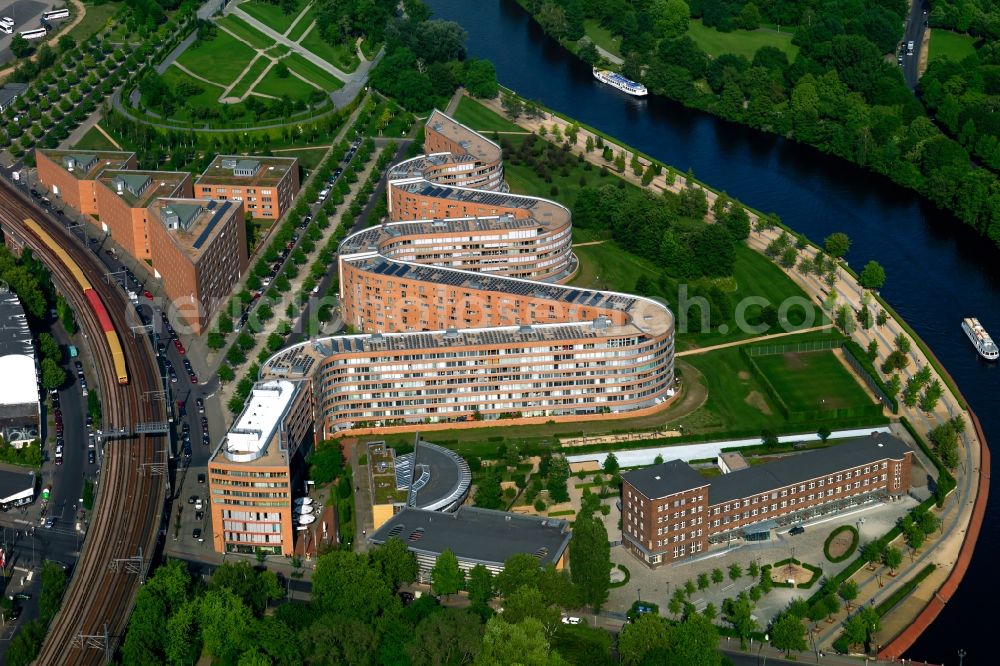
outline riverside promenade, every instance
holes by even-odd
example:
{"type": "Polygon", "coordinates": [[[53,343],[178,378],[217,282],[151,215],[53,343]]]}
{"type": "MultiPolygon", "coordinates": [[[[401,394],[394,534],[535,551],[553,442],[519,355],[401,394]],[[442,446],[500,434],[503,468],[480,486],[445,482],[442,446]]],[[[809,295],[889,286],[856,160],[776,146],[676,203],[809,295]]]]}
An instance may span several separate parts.
{"type": "MultiPolygon", "coordinates": [[[[881,618],[882,627],[875,638],[880,659],[894,660],[902,656],[949,602],[968,568],[981,527],[989,492],[990,452],[978,420],[959,391],[947,388],[954,385],[939,362],[930,360],[923,344],[913,339],[906,367],[900,374],[904,382],[922,367],[930,367],[933,380],[939,380],[946,389],[934,410],[929,412],[899,404],[899,416],[905,416],[925,441],[930,430],[950,418],[959,417],[967,424],[961,438],[961,465],[954,472],[958,486],[948,497],[943,508],[934,512],[941,521],[941,532],[935,535],[891,578],[880,566],[873,571],[866,567],[853,576],[860,589],[858,600],[879,604],[929,563],[935,564],[937,569],[881,618]]],[[[855,330],[851,338],[865,349],[873,338],[879,343],[877,366],[892,352],[894,337],[901,333],[913,337],[891,309],[886,309],[859,284],[855,275],[843,263],[838,263],[834,287],[828,287],[819,277],[799,271],[797,267],[784,270],[820,308],[834,290],[838,306],[848,304],[855,312],[866,302],[877,310],[884,309],[889,317],[885,325],[855,330]]],[[[647,185],[629,168],[619,176],[652,192],[670,191],[678,192],[690,185],[682,173],[666,168],[647,185]]],[[[545,110],[537,117],[519,117],[513,121],[528,131],[553,135],[556,128],[563,138],[573,122],[545,110]]],[[[585,147],[588,139],[598,144],[598,133],[586,127],[577,125],[576,141],[571,145],[571,150],[598,167],[614,168],[597,150],[588,152],[585,147]]],[[[764,228],[757,212],[747,209],[754,230],[747,242],[750,247],[763,254],[769,243],[783,233],[780,228],[764,228]]],[[[629,164],[634,154],[643,169],[651,165],[650,160],[606,136],[601,136],[602,141],[629,164]]],[[[820,633],[816,642],[828,646],[840,635],[840,623],[836,622],[820,633]]],[[[711,208],[718,195],[705,185],[692,182],[690,186],[704,189],[709,206],[708,222],[712,221],[711,208]]],[[[486,107],[507,118],[499,97],[482,102],[486,107]]],[[[799,252],[799,259],[816,256],[818,248],[811,244],[799,252]]],[[[842,611],[836,619],[845,619],[842,611]]]]}

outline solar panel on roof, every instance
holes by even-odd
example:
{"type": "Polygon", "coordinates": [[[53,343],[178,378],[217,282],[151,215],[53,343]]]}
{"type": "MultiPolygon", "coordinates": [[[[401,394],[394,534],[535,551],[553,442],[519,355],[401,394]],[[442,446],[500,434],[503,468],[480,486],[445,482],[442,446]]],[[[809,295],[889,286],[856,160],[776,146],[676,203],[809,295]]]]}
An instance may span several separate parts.
{"type": "Polygon", "coordinates": [[[215,207],[217,203],[215,200],[211,200],[205,207],[209,210],[213,210],[215,207]]]}
{"type": "Polygon", "coordinates": [[[200,249],[211,233],[216,225],[226,213],[232,204],[226,200],[213,216],[209,223],[193,244],[193,249],[200,249]]]}

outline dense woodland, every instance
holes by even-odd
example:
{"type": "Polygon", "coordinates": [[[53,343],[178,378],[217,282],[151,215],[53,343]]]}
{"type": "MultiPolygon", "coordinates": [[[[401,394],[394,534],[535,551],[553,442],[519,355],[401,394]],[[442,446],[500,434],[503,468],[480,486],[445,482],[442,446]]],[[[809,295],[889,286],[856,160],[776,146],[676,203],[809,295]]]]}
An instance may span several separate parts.
{"type": "MultiPolygon", "coordinates": [[[[996,119],[989,116],[1000,86],[1000,51],[993,43],[983,47],[965,62],[932,64],[916,97],[905,84],[894,56],[909,6],[905,0],[786,0],[770,3],[735,0],[521,0],[546,31],[592,61],[598,53],[583,35],[584,21],[591,18],[620,38],[626,76],[642,80],[652,91],[731,120],[795,139],[868,168],[918,192],[1000,244],[1000,185],[993,170],[998,166],[996,119]],[[751,60],[739,55],[708,56],[686,33],[691,18],[722,31],[780,25],[783,31],[794,30],[798,54],[791,63],[785,52],[773,46],[763,46],[751,60]]],[[[937,1],[933,4],[932,24],[968,30],[989,40],[995,38],[1000,12],[991,0],[937,1]]]]}
{"type": "Polygon", "coordinates": [[[471,95],[486,98],[495,97],[498,93],[495,69],[488,60],[466,59],[466,31],[457,23],[439,20],[430,20],[430,11],[418,0],[404,0],[404,14],[392,19],[385,30],[386,55],[370,76],[370,82],[378,90],[394,98],[405,108],[412,111],[427,111],[436,106],[443,107],[459,85],[464,85],[471,95]]]}

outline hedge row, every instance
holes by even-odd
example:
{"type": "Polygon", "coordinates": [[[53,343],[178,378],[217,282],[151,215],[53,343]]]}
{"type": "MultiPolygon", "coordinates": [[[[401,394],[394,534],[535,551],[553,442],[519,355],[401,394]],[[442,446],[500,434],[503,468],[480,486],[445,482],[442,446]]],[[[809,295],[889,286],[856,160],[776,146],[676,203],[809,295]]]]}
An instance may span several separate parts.
{"type": "Polygon", "coordinates": [[[886,599],[874,608],[880,617],[886,614],[907,596],[924,580],[935,571],[936,567],[935,563],[930,563],[923,568],[918,574],[897,589],[886,599]]]}
{"type": "Polygon", "coordinates": [[[934,496],[935,503],[938,507],[942,507],[945,499],[950,492],[957,486],[957,481],[948,468],[943,464],[938,456],[918,433],[906,417],[901,417],[900,421],[925,455],[930,459],[935,466],[939,475],[936,484],[934,496]]]}
{"type": "Polygon", "coordinates": [[[831,532],[824,544],[824,555],[831,563],[839,563],[847,560],[855,553],[859,543],[859,531],[852,525],[842,525],[831,532]],[[846,531],[852,533],[852,541],[850,547],[840,556],[836,558],[832,557],[829,552],[829,548],[834,539],[840,534],[846,531]]]}
{"type": "Polygon", "coordinates": [[[843,347],[845,353],[853,359],[866,378],[869,385],[886,403],[894,414],[898,413],[899,409],[898,399],[893,395],[891,390],[881,378],[874,365],[860,345],[852,340],[845,340],[843,347]]]}

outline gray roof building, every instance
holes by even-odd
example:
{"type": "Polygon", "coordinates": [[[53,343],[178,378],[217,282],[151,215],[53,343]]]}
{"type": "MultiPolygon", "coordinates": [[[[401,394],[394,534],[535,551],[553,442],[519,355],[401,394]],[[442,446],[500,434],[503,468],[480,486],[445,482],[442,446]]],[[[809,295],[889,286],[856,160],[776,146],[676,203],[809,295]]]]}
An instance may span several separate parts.
{"type": "Polygon", "coordinates": [[[0,375],[4,381],[0,383],[0,436],[16,447],[39,437],[40,405],[35,351],[31,332],[28,326],[25,312],[16,294],[0,282],[0,375]]]}
{"type": "Polygon", "coordinates": [[[6,110],[29,86],[24,83],[6,83],[0,90],[0,112],[6,110]]]}
{"type": "Polygon", "coordinates": [[[749,467],[712,479],[709,494],[709,504],[715,504],[764,492],[817,478],[886,458],[901,458],[911,449],[903,442],[892,435],[880,434],[876,436],[853,439],[825,448],[784,457],[768,463],[749,467]]]}
{"type": "Polygon", "coordinates": [[[416,555],[422,578],[426,577],[441,551],[450,550],[457,556],[461,568],[467,570],[480,563],[495,572],[501,571],[504,563],[510,556],[521,553],[533,554],[542,566],[551,563],[560,568],[570,538],[569,523],[564,520],[516,514],[471,507],[462,507],[452,513],[406,508],[396,514],[368,538],[371,542],[380,545],[394,537],[399,539],[416,555]]]}
{"type": "Polygon", "coordinates": [[[440,446],[417,439],[414,452],[397,456],[394,461],[398,488],[409,490],[406,506],[434,511],[454,511],[467,498],[471,482],[471,473],[467,462],[455,452],[440,446]]]}
{"type": "Polygon", "coordinates": [[[622,478],[627,481],[637,490],[650,499],[662,497],[709,485],[709,480],[697,472],[684,461],[677,459],[623,474],[622,478]]]}
{"type": "Polygon", "coordinates": [[[3,464],[0,467],[0,509],[6,510],[12,507],[30,503],[34,499],[37,481],[35,472],[11,465],[3,464]]]}

